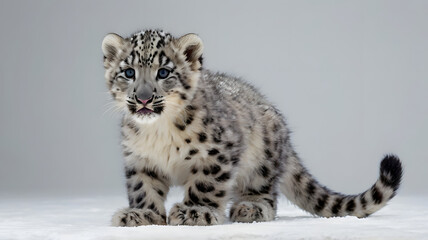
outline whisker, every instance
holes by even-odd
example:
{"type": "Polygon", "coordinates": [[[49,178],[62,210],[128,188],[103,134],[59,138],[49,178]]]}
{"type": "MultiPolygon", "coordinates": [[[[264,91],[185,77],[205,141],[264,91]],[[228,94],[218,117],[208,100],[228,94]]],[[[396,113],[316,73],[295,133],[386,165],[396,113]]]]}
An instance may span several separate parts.
{"type": "Polygon", "coordinates": [[[118,104],[115,102],[110,101],[106,103],[105,102],[104,107],[108,107],[118,104]]]}
{"type": "Polygon", "coordinates": [[[117,113],[123,111],[123,107],[122,107],[117,104],[115,104],[106,109],[102,115],[104,116],[105,114],[110,113],[117,113]]]}

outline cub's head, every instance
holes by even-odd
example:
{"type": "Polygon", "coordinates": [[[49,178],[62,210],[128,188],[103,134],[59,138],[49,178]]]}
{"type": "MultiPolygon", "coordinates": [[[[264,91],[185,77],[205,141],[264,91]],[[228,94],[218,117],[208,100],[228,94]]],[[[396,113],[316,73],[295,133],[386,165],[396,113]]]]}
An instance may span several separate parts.
{"type": "Polygon", "coordinates": [[[105,76],[109,90],[115,100],[127,113],[132,115],[138,122],[145,123],[152,122],[163,117],[173,116],[184,110],[194,96],[201,73],[203,44],[200,38],[194,34],[188,34],[176,39],[169,34],[159,30],[147,30],[135,34],[128,38],[123,38],[115,33],[107,34],[102,43],[102,49],[104,57],[105,76]]]}

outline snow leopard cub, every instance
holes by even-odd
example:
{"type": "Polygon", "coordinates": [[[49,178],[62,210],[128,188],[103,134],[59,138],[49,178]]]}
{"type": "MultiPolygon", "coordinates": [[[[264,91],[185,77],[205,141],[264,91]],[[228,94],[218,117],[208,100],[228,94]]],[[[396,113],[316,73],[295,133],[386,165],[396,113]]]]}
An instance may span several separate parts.
{"type": "Polygon", "coordinates": [[[191,225],[209,225],[220,224],[225,221],[225,208],[228,201],[233,200],[229,215],[231,221],[241,222],[268,221],[275,219],[276,209],[276,198],[278,190],[299,207],[315,215],[326,217],[353,215],[359,217],[366,217],[383,207],[395,194],[400,184],[402,173],[400,159],[388,154],[381,163],[379,180],[369,189],[358,195],[346,195],[332,191],[318,183],[304,167],[292,147],[284,119],[277,109],[252,86],[239,79],[227,75],[215,73],[203,69],[202,61],[203,43],[197,35],[189,34],[176,38],[160,30],[146,30],[125,38],[115,34],[109,34],[103,39],[102,47],[107,85],[114,99],[124,112],[121,129],[129,207],[119,210],[112,218],[113,226],[135,226],[152,224],[191,225]],[[164,201],[171,185],[182,185],[186,188],[184,200],[171,208],[167,219],[164,201]]]}

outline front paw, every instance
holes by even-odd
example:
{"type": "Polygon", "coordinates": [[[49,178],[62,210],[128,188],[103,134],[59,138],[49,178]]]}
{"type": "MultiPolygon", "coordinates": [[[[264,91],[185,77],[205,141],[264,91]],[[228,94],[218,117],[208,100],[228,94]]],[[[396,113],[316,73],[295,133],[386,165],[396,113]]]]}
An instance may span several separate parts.
{"type": "Polygon", "coordinates": [[[132,227],[144,225],[166,225],[166,218],[164,215],[160,215],[149,209],[126,208],[125,208],[118,211],[113,215],[112,220],[112,226],[121,226],[132,227]]]}
{"type": "Polygon", "coordinates": [[[170,212],[168,219],[168,224],[173,225],[194,225],[203,226],[221,224],[223,221],[223,216],[222,216],[211,209],[207,207],[203,206],[187,206],[180,203],[176,203],[173,207],[170,212]]]}

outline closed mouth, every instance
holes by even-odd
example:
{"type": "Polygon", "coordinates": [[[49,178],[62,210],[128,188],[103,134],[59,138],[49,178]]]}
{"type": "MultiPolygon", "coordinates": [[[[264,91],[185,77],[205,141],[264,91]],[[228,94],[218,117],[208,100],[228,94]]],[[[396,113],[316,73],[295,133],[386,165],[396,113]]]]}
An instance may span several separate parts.
{"type": "Polygon", "coordinates": [[[144,115],[148,115],[154,113],[154,111],[148,108],[144,107],[140,109],[136,112],[139,114],[144,115]]]}
{"type": "Polygon", "coordinates": [[[151,117],[156,116],[161,114],[164,109],[164,104],[163,97],[159,96],[154,96],[152,101],[154,101],[150,103],[148,102],[140,102],[143,103],[131,101],[133,100],[131,99],[127,99],[127,106],[131,114],[135,114],[136,116],[144,118],[145,117],[151,117]]]}

